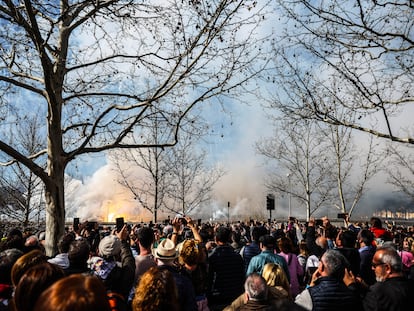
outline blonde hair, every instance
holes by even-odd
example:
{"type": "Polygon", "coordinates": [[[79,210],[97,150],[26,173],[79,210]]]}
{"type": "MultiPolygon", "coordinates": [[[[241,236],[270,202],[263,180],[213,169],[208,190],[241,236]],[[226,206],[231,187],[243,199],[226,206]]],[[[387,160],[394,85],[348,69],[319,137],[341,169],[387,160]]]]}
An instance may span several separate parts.
{"type": "Polygon", "coordinates": [[[268,286],[274,287],[279,286],[286,290],[289,294],[290,290],[290,285],[288,280],[286,274],[281,266],[277,264],[273,263],[266,263],[263,269],[262,275],[264,279],[265,279],[268,286]]]}
{"type": "Polygon", "coordinates": [[[143,274],[136,289],[134,298],[132,302],[132,310],[135,311],[143,310],[148,311],[178,311],[178,293],[174,278],[171,272],[165,269],[161,269],[158,267],[151,267],[148,271],[143,274]]]}
{"type": "Polygon", "coordinates": [[[180,264],[186,264],[190,266],[196,265],[197,264],[201,261],[202,257],[202,253],[200,247],[199,248],[199,243],[194,240],[190,239],[191,240],[185,240],[179,247],[179,260],[180,264]]]}

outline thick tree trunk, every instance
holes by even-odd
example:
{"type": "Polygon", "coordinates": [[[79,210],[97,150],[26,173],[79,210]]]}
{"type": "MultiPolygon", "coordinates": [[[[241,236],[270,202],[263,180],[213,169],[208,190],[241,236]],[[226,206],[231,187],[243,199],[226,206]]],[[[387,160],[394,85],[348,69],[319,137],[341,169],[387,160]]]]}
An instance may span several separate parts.
{"type": "Polygon", "coordinates": [[[55,100],[49,102],[48,129],[48,155],[47,168],[48,180],[45,184],[46,212],[46,252],[48,256],[55,256],[58,252],[57,246],[60,238],[64,234],[65,222],[64,177],[67,159],[64,152],[61,125],[61,117],[63,101],[59,92],[61,83],[56,83],[62,78],[58,75],[51,83],[55,92],[51,97],[55,100]]]}
{"type": "MultiPolygon", "coordinates": [[[[60,238],[64,234],[65,222],[64,184],[64,167],[63,163],[59,163],[59,160],[55,160],[49,163],[49,172],[50,182],[46,184],[45,194],[46,202],[46,229],[47,227],[46,236],[46,254],[49,256],[55,256],[58,252],[57,246],[60,238]]],[[[54,158],[60,158],[59,156],[54,158]]]]}
{"type": "Polygon", "coordinates": [[[57,244],[60,238],[64,234],[65,220],[64,195],[63,183],[57,181],[50,189],[47,186],[45,195],[46,199],[46,243],[45,247],[47,256],[55,256],[58,252],[57,244]]]}

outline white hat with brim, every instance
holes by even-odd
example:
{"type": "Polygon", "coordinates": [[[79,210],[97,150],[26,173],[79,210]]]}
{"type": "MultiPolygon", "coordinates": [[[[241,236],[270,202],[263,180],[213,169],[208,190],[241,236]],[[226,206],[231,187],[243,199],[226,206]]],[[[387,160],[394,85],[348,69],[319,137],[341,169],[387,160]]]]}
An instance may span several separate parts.
{"type": "Polygon", "coordinates": [[[178,252],[176,249],[174,242],[169,239],[163,239],[158,245],[158,247],[153,249],[153,254],[155,258],[164,259],[164,260],[169,259],[174,259],[178,257],[178,252]]]}

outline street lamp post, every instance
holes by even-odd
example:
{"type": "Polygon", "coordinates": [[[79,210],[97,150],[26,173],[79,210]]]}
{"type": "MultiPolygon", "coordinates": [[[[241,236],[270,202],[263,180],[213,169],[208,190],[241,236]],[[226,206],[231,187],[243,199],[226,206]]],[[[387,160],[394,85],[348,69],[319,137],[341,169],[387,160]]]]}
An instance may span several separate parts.
{"type": "Polygon", "coordinates": [[[230,210],[229,212],[230,206],[230,202],[227,202],[227,207],[228,213],[227,217],[228,215],[228,222],[230,225],[230,210]]]}

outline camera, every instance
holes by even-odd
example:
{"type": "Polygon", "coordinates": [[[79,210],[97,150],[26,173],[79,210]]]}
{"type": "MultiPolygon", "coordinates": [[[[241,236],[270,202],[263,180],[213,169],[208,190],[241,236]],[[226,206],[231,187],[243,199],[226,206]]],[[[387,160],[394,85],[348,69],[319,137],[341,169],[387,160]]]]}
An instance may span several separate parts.
{"type": "Polygon", "coordinates": [[[185,215],[177,214],[176,217],[181,224],[185,226],[186,224],[187,226],[187,220],[185,219],[185,215]]]}
{"type": "Polygon", "coordinates": [[[348,213],[338,213],[337,216],[338,219],[346,219],[348,217],[348,213]]]}
{"type": "Polygon", "coordinates": [[[315,222],[315,226],[318,227],[322,227],[323,226],[323,222],[322,219],[316,219],[315,222]]]}

